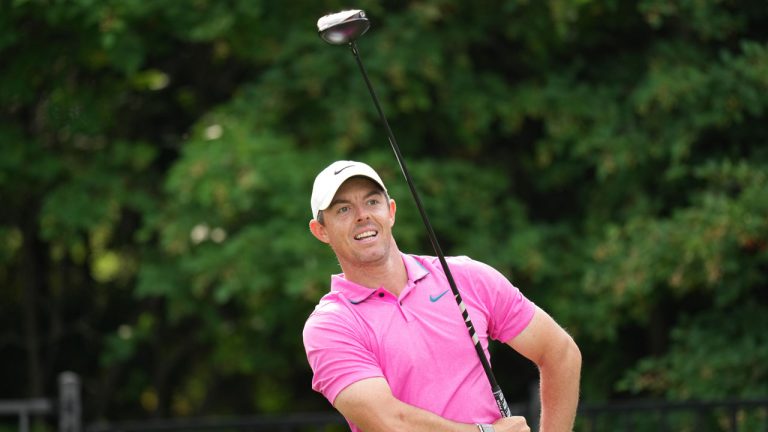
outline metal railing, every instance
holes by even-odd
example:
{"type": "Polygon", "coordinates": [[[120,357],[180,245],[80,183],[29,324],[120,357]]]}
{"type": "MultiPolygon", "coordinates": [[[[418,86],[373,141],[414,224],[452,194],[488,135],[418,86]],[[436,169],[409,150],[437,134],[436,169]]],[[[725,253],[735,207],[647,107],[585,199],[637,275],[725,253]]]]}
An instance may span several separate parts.
{"type": "Polygon", "coordinates": [[[768,397],[763,399],[708,401],[633,401],[586,405],[580,408],[575,430],[585,432],[620,431],[633,432],[637,431],[662,432],[708,431],[727,432],[768,432],[768,397]]]}
{"type": "MultiPolygon", "coordinates": [[[[575,430],[581,432],[702,432],[768,432],[768,398],[757,400],[703,401],[670,402],[666,401],[639,401],[598,404],[584,404],[579,410],[575,430]]],[[[241,432],[279,431],[284,432],[341,432],[349,430],[344,419],[337,412],[322,412],[320,413],[292,414],[284,416],[265,416],[212,419],[155,420],[149,421],[117,423],[89,427],[86,432],[182,432],[191,431],[228,432],[232,431],[241,432]]],[[[530,412],[524,404],[515,406],[517,415],[530,412]]],[[[532,430],[537,430],[535,415],[527,414],[532,430]]]]}
{"type": "Polygon", "coordinates": [[[50,400],[43,398],[36,398],[32,399],[24,399],[0,400],[0,417],[5,417],[16,416],[18,419],[18,432],[28,432],[30,428],[30,418],[36,416],[45,416],[50,415],[53,411],[53,406],[50,400]]]}
{"type": "Polygon", "coordinates": [[[93,424],[87,427],[86,432],[135,432],[210,431],[231,431],[254,432],[261,431],[294,432],[315,431],[319,432],[348,431],[349,429],[345,420],[341,415],[335,412],[314,412],[310,413],[297,413],[285,415],[271,415],[244,417],[214,418],[163,419],[141,421],[133,421],[110,424],[93,424]]]}
{"type": "MultiPolygon", "coordinates": [[[[57,419],[59,432],[183,432],[187,431],[232,432],[338,432],[349,431],[343,416],[334,411],[241,417],[166,419],[139,421],[92,423],[83,428],[79,377],[70,371],[59,374],[59,394],[56,400],[43,398],[0,400],[0,417],[17,416],[19,432],[30,432],[30,418],[38,416],[57,419]]],[[[580,432],[698,432],[702,431],[723,432],[768,432],[768,397],[759,399],[712,401],[686,401],[682,402],[646,400],[642,401],[610,402],[599,404],[581,404],[574,429],[580,432]]],[[[533,429],[537,430],[539,408],[537,391],[535,386],[531,391],[529,403],[516,404],[511,406],[515,415],[525,415],[533,429]]]]}
{"type": "Polygon", "coordinates": [[[59,432],[81,432],[80,378],[72,372],[64,372],[59,375],[59,395],[56,401],[44,398],[0,400],[0,417],[16,416],[18,420],[18,432],[26,432],[30,431],[30,419],[34,417],[49,416],[58,414],[59,432]]]}

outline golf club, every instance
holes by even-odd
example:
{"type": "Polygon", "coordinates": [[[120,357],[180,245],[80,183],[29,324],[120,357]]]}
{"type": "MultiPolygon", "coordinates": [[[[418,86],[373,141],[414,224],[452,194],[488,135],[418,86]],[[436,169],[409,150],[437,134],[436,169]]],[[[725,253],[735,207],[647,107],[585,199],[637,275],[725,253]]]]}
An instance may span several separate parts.
{"type": "Polygon", "coordinates": [[[370,26],[364,10],[348,10],[321,17],[317,23],[319,35],[327,42],[333,45],[349,45],[362,74],[388,136],[389,141],[411,192],[428,234],[429,239],[445,273],[451,289],[462,315],[480,361],[491,386],[492,391],[501,414],[505,417],[511,417],[511,411],[491,369],[468,313],[438,242],[408,170],[404,159],[375,93],[359,55],[356,39],[366,33],[370,26]]]}

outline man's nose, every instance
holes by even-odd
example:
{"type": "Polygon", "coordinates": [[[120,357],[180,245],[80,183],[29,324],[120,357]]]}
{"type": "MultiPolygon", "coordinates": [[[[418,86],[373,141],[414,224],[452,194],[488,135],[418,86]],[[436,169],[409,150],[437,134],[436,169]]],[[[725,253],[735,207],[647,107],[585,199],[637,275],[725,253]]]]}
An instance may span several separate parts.
{"type": "Polygon", "coordinates": [[[369,209],[365,206],[357,206],[356,210],[357,220],[360,221],[368,219],[370,215],[369,209]]]}

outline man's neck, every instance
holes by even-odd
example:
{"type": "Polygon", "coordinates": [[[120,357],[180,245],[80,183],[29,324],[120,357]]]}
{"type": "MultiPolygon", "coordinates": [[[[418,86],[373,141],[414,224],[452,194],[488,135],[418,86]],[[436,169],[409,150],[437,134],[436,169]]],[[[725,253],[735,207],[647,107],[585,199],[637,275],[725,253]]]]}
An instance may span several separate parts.
{"type": "Polygon", "coordinates": [[[383,262],[364,266],[341,264],[345,279],[346,279],[359,285],[373,289],[383,288],[395,295],[398,296],[405,287],[408,279],[407,272],[401,254],[397,248],[393,248],[387,259],[383,262]]]}

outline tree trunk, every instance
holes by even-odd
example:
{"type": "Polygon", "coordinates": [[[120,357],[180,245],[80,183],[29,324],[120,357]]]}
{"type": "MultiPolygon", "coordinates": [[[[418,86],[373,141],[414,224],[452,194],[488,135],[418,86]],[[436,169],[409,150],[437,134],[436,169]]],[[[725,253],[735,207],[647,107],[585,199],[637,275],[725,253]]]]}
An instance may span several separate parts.
{"type": "Polygon", "coordinates": [[[42,265],[40,260],[37,221],[37,205],[31,205],[22,214],[20,225],[23,236],[23,241],[19,273],[20,285],[24,293],[23,298],[23,322],[24,344],[26,352],[27,393],[29,397],[44,397],[44,381],[40,345],[40,331],[39,314],[40,296],[43,291],[42,265]]]}

